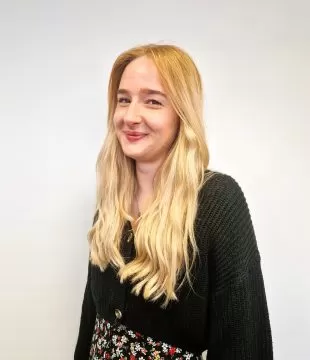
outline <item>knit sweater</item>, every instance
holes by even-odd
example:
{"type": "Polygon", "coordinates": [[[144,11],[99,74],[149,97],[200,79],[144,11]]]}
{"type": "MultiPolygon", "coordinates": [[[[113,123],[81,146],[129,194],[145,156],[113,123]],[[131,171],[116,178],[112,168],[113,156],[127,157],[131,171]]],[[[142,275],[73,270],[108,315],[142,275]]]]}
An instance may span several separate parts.
{"type": "MultiPolygon", "coordinates": [[[[110,266],[103,272],[96,266],[89,263],[87,280],[83,303],[79,332],[74,356],[74,360],[88,360],[91,341],[96,314],[113,323],[119,320],[118,311],[122,315],[121,322],[129,328],[158,340],[198,354],[208,349],[207,360],[273,360],[271,331],[263,278],[261,268],[261,261],[250,213],[243,192],[238,184],[230,175],[215,173],[199,191],[197,215],[194,228],[199,254],[192,273],[193,289],[187,283],[177,292],[178,300],[171,302],[165,310],[160,307],[161,302],[151,302],[131,293],[132,288],[130,282],[120,283],[115,270],[110,266]]],[[[135,256],[134,241],[130,242],[126,241],[131,230],[131,224],[127,222],[122,233],[123,256],[129,260],[135,256]]]]}

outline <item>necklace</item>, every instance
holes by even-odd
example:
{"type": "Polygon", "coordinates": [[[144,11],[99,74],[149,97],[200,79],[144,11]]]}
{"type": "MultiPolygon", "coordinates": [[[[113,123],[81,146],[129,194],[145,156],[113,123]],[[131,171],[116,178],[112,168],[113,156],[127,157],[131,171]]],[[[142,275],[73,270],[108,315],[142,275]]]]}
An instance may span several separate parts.
{"type": "Polygon", "coordinates": [[[128,243],[132,241],[134,237],[134,233],[137,226],[138,219],[141,215],[140,208],[139,209],[139,204],[136,192],[135,194],[134,197],[136,208],[137,206],[138,214],[137,219],[134,220],[131,225],[132,228],[130,232],[129,238],[127,240],[128,243]]]}
{"type": "Polygon", "coordinates": [[[137,193],[135,193],[135,199],[136,205],[138,212],[138,219],[141,215],[141,212],[139,207],[139,203],[137,195],[137,193]]]}

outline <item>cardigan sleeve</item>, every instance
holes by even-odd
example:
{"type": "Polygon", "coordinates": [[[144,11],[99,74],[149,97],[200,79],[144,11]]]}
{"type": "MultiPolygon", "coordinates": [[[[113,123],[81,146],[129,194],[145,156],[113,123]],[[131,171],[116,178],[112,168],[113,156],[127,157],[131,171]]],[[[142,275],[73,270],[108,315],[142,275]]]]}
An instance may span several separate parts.
{"type": "Polygon", "coordinates": [[[92,295],[91,290],[91,264],[89,260],[87,281],[83,300],[82,307],[78,337],[75,349],[74,356],[74,360],[88,360],[90,351],[91,341],[95,323],[96,313],[95,306],[92,295]]]}
{"type": "Polygon", "coordinates": [[[207,360],[272,360],[273,356],[271,330],[263,277],[261,267],[261,261],[250,214],[243,192],[235,180],[228,175],[220,174],[214,180],[216,189],[213,201],[215,205],[212,212],[212,219],[210,223],[211,239],[209,259],[210,291],[208,309],[208,324],[207,335],[208,349],[207,360]]]}
{"type": "MultiPolygon", "coordinates": [[[[92,294],[91,289],[91,271],[92,267],[89,259],[88,268],[88,272],[87,279],[82,306],[78,336],[74,354],[74,360],[88,360],[90,351],[91,341],[95,324],[96,314],[96,308],[94,303],[92,294]]],[[[94,215],[93,222],[93,226],[98,218],[98,209],[94,215]]]]}

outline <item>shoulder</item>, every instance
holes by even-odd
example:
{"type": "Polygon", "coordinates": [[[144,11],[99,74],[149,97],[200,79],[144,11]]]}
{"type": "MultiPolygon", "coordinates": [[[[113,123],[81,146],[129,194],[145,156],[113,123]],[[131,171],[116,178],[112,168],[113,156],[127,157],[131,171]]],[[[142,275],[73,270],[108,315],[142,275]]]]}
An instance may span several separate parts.
{"type": "Polygon", "coordinates": [[[212,255],[212,260],[216,266],[218,272],[219,266],[229,259],[230,266],[228,268],[232,274],[237,274],[249,267],[252,263],[260,258],[254,229],[249,208],[245,197],[243,191],[238,183],[231,175],[215,172],[212,174],[206,174],[207,179],[201,189],[201,193],[198,212],[197,216],[199,217],[201,226],[196,230],[202,244],[207,237],[208,241],[208,248],[212,255]]]}
{"type": "Polygon", "coordinates": [[[197,220],[200,225],[201,230],[205,233],[207,230],[208,236],[218,232],[222,229],[230,227],[231,223],[236,221],[236,216],[238,212],[248,211],[248,207],[242,190],[237,181],[230,175],[216,171],[206,170],[205,175],[204,182],[199,191],[198,198],[197,220]]]}
{"type": "Polygon", "coordinates": [[[242,189],[236,179],[231,176],[227,174],[215,171],[207,170],[206,169],[204,183],[201,188],[199,192],[200,200],[201,204],[205,207],[213,207],[220,208],[230,203],[235,202],[241,202],[244,206],[245,197],[242,189]]]}
{"type": "Polygon", "coordinates": [[[250,212],[243,190],[235,178],[227,174],[219,172],[207,170],[205,173],[205,180],[199,192],[199,212],[204,214],[215,221],[223,225],[223,222],[228,223],[233,220],[235,221],[250,212]]]}
{"type": "Polygon", "coordinates": [[[256,250],[256,240],[250,212],[246,198],[241,187],[237,181],[230,175],[218,172],[214,172],[206,171],[206,180],[204,184],[200,189],[198,206],[197,219],[199,225],[197,231],[200,237],[210,239],[209,246],[220,249],[220,253],[224,247],[231,248],[240,248],[249,246],[256,250]]]}
{"type": "Polygon", "coordinates": [[[204,184],[201,189],[201,193],[197,215],[199,219],[197,229],[197,239],[203,252],[207,251],[208,261],[210,272],[216,291],[223,289],[229,284],[233,283],[238,279],[240,280],[249,274],[250,269],[259,265],[260,259],[260,254],[252,221],[248,205],[242,190],[237,181],[231,176],[221,173],[215,173],[211,175],[205,174],[210,177],[204,184]]]}

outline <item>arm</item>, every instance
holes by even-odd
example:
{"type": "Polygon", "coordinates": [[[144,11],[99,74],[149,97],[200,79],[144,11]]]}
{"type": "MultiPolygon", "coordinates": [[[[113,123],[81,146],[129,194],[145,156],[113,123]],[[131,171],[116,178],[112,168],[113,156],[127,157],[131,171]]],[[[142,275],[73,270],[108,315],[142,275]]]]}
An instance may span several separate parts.
{"type": "Polygon", "coordinates": [[[79,331],[78,336],[77,342],[74,354],[74,360],[88,360],[90,351],[91,341],[95,323],[96,313],[95,305],[93,301],[90,284],[91,280],[91,265],[89,261],[88,270],[88,275],[87,280],[82,307],[79,331]]]}
{"type": "MultiPolygon", "coordinates": [[[[96,314],[96,310],[92,295],[91,288],[91,264],[89,260],[88,267],[88,273],[86,286],[83,300],[79,331],[78,336],[77,342],[74,354],[74,360],[88,360],[89,358],[90,349],[93,332],[95,324],[96,314]]],[[[98,211],[96,211],[93,220],[93,226],[98,218],[98,211]]]]}
{"type": "Polygon", "coordinates": [[[217,186],[213,200],[216,205],[216,209],[213,213],[210,226],[211,236],[211,245],[209,261],[210,267],[210,287],[208,329],[208,360],[272,360],[273,356],[271,332],[267,304],[258,248],[250,215],[246,200],[241,189],[234,179],[226,175],[218,175],[217,186]]]}

